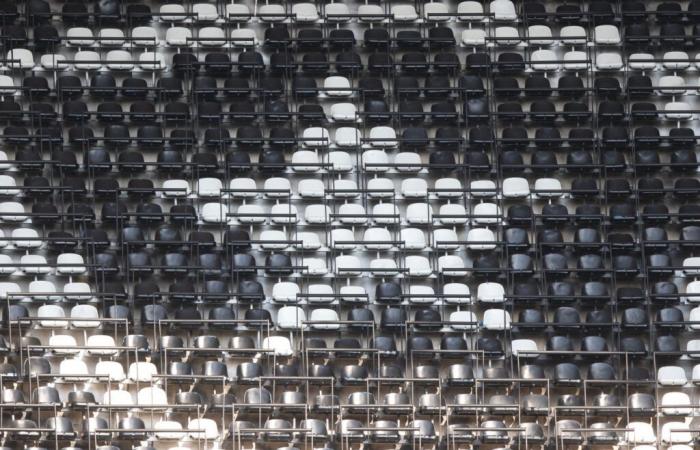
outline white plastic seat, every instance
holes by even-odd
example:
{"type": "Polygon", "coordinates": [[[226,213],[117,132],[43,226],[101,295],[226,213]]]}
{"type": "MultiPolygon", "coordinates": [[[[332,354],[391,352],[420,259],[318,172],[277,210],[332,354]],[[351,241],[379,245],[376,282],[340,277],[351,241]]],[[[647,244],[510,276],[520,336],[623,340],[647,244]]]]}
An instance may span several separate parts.
{"type": "Polygon", "coordinates": [[[61,306],[50,304],[40,306],[37,310],[37,318],[42,319],[37,323],[44,328],[64,328],[68,326],[68,321],[60,319],[65,318],[65,312],[61,306]]]}
{"type": "Polygon", "coordinates": [[[24,267],[22,267],[22,271],[26,274],[32,275],[36,275],[47,274],[51,272],[51,267],[49,267],[46,259],[43,255],[31,254],[21,256],[20,261],[20,265],[24,267]]]}
{"type": "Polygon", "coordinates": [[[451,229],[436,229],[433,233],[433,241],[435,248],[447,250],[453,250],[459,247],[458,243],[459,239],[456,232],[451,229]]]}
{"type": "Polygon", "coordinates": [[[486,45],[486,33],[484,29],[475,28],[462,31],[461,37],[461,41],[464,46],[481,46],[486,45]]]}
{"type": "Polygon", "coordinates": [[[269,198],[286,198],[290,196],[292,191],[290,180],[288,178],[278,177],[274,177],[266,179],[263,185],[264,195],[269,198]]]}
{"type": "Polygon", "coordinates": [[[469,230],[467,237],[467,248],[471,250],[493,250],[496,246],[495,241],[496,239],[493,231],[487,228],[474,228],[469,230]]]}
{"type": "Polygon", "coordinates": [[[157,71],[165,69],[167,66],[164,58],[162,53],[156,52],[144,52],[139,55],[138,67],[143,70],[157,71]]]}
{"type": "Polygon", "coordinates": [[[601,70],[620,70],[623,66],[623,62],[620,54],[611,52],[602,52],[597,55],[596,60],[596,67],[601,70]]]}
{"type": "Polygon", "coordinates": [[[140,361],[138,362],[134,362],[130,364],[127,374],[128,379],[133,382],[151,382],[158,373],[157,367],[153,363],[146,361],[140,361]]]}
{"type": "Polygon", "coordinates": [[[219,438],[219,433],[217,423],[213,419],[207,418],[198,418],[190,420],[187,426],[189,432],[188,436],[192,439],[201,440],[208,440],[212,441],[219,438]]]}
{"type": "Polygon", "coordinates": [[[340,127],[336,129],[335,136],[335,144],[340,147],[355,147],[360,145],[361,141],[361,133],[357,128],[353,127],[340,127]]]}
{"type": "Polygon", "coordinates": [[[530,190],[529,185],[527,179],[520,177],[511,177],[503,180],[502,189],[502,193],[503,197],[508,198],[521,198],[526,197],[530,195],[530,190]]]}
{"type": "MultiPolygon", "coordinates": [[[[691,376],[691,380],[695,386],[696,385],[700,384],[700,364],[693,365],[691,376]]],[[[689,342],[686,350],[690,352],[691,351],[697,352],[700,348],[700,340],[697,339],[689,342]],[[694,342],[691,347],[690,342],[694,342]]],[[[688,356],[697,358],[700,354],[696,353],[693,353],[688,356]]]]}
{"type": "MultiPolygon", "coordinates": [[[[329,134],[327,129],[322,127],[312,127],[306,128],[303,132],[303,146],[309,148],[327,147],[330,143],[330,139],[329,134]]],[[[295,152],[295,154],[299,152],[295,152]]]]}
{"type": "MultiPolygon", "coordinates": [[[[86,343],[88,348],[87,352],[91,355],[95,355],[108,356],[116,354],[117,350],[114,348],[116,344],[113,337],[108,335],[95,334],[88,336],[86,343]]],[[[119,366],[122,375],[120,379],[114,378],[115,381],[122,381],[125,377],[123,367],[119,363],[112,361],[101,361],[101,363],[113,363],[119,366]]],[[[108,374],[113,372],[109,368],[105,368],[108,374]]],[[[100,363],[96,367],[96,372],[98,367],[100,363]]]]}
{"type": "Polygon", "coordinates": [[[693,439],[687,423],[678,421],[673,421],[663,424],[661,432],[662,438],[662,442],[669,444],[689,444],[693,439]]]}
{"type": "Polygon", "coordinates": [[[309,293],[308,302],[311,303],[317,304],[326,303],[331,303],[335,300],[333,287],[327,284],[310,284],[308,287],[308,295],[309,293]]]}
{"type": "Polygon", "coordinates": [[[272,292],[272,299],[277,302],[284,303],[296,303],[298,300],[297,295],[301,293],[301,289],[297,283],[291,282],[282,281],[274,284],[272,292]]]}
{"type": "Polygon", "coordinates": [[[661,412],[665,415],[687,415],[692,413],[690,397],[686,392],[675,392],[668,392],[664,394],[661,399],[661,412]]]}
{"type": "Polygon", "coordinates": [[[625,441],[634,444],[656,444],[656,435],[654,432],[654,427],[645,422],[629,422],[625,428],[629,429],[625,433],[625,441]]]}
{"type": "Polygon", "coordinates": [[[582,26],[578,25],[568,25],[560,28],[560,39],[563,44],[570,45],[581,45],[586,43],[587,39],[587,35],[585,30],[582,26]]]}
{"type": "Polygon", "coordinates": [[[221,28],[213,26],[200,28],[199,30],[198,37],[198,43],[206,47],[220,47],[224,45],[226,36],[224,30],[221,28]]]}
{"type": "Polygon", "coordinates": [[[533,45],[551,45],[553,42],[553,38],[552,31],[550,27],[546,25],[542,25],[538,24],[529,26],[527,32],[529,39],[529,43],[533,45]]]}
{"type": "Polygon", "coordinates": [[[233,46],[238,47],[253,47],[257,46],[259,42],[256,33],[254,29],[246,28],[238,28],[231,31],[230,38],[233,46]]]}
{"type": "Polygon", "coordinates": [[[322,180],[318,179],[303,179],[298,182],[297,187],[297,194],[303,198],[313,198],[311,199],[323,198],[325,194],[325,187],[322,180]]]}
{"type": "Polygon", "coordinates": [[[680,95],[684,94],[686,88],[685,79],[677,75],[667,75],[659,78],[658,83],[659,88],[659,92],[663,94],[680,95]]]}
{"type": "Polygon", "coordinates": [[[453,311],[449,317],[450,327],[455,330],[462,331],[475,331],[478,327],[478,320],[476,316],[473,312],[469,311],[453,311]]]}
{"type": "Polygon", "coordinates": [[[511,319],[510,314],[508,311],[501,309],[489,309],[484,312],[482,321],[483,323],[483,327],[488,330],[509,330],[511,327],[511,319]]]}
{"type": "Polygon", "coordinates": [[[462,277],[468,275],[464,261],[460,256],[456,255],[445,255],[438,258],[438,271],[445,276],[449,276],[462,277]]]}
{"type": "Polygon", "coordinates": [[[11,282],[0,282],[0,299],[6,299],[12,294],[17,294],[23,292],[23,291],[17,283],[11,282]]]}
{"type": "Polygon", "coordinates": [[[22,203],[9,201],[0,203],[0,220],[7,222],[21,222],[27,219],[27,216],[23,213],[25,213],[24,207],[22,203]]]}
{"type": "Polygon", "coordinates": [[[94,45],[95,41],[93,33],[91,29],[84,27],[71,27],[66,32],[66,40],[70,45],[79,46],[89,46],[94,45]]]}
{"type": "Polygon", "coordinates": [[[353,161],[349,153],[342,151],[332,151],[327,153],[327,163],[330,165],[327,169],[332,172],[348,172],[352,170],[353,166],[353,161]]]}
{"type": "Polygon", "coordinates": [[[500,209],[495,203],[480,203],[475,205],[472,212],[474,224],[495,224],[499,222],[501,214],[500,209]]]}
{"type": "Polygon", "coordinates": [[[700,281],[692,281],[686,285],[685,292],[686,294],[690,294],[686,297],[684,297],[685,301],[691,303],[700,303],[700,281]]]}
{"type": "Polygon", "coordinates": [[[158,36],[156,31],[153,27],[149,26],[139,26],[132,29],[132,36],[134,44],[140,46],[157,46],[159,43],[158,36]]]}
{"type": "Polygon", "coordinates": [[[259,7],[259,17],[261,21],[266,22],[279,22],[285,20],[285,9],[283,5],[277,4],[267,4],[259,7]]]}
{"type": "Polygon", "coordinates": [[[443,293],[445,302],[451,304],[472,304],[469,286],[463,283],[453,282],[451,283],[446,283],[443,287],[443,293]]]}
{"type": "Polygon", "coordinates": [[[477,290],[477,299],[479,302],[490,303],[503,303],[505,300],[505,291],[504,287],[500,283],[492,282],[484,282],[479,284],[477,290]]]}
{"type": "Polygon", "coordinates": [[[133,70],[134,66],[133,59],[131,53],[125,50],[111,50],[107,53],[105,62],[107,67],[112,70],[133,70]]]}
{"type": "Polygon", "coordinates": [[[74,64],[76,69],[81,70],[99,70],[102,66],[100,55],[97,52],[89,50],[83,50],[75,53],[73,59],[75,60],[74,64]]]}
{"type": "Polygon", "coordinates": [[[104,28],[99,31],[98,35],[99,39],[98,45],[105,47],[106,46],[123,46],[125,42],[125,36],[124,31],[118,28],[104,28]]]}
{"type": "Polygon", "coordinates": [[[363,240],[364,244],[367,249],[376,250],[388,250],[393,246],[392,242],[393,240],[390,232],[386,228],[378,227],[372,227],[367,229],[364,231],[363,240]]]}
{"type": "Polygon", "coordinates": [[[297,211],[297,207],[288,203],[278,203],[270,208],[270,222],[280,224],[297,223],[299,220],[299,214],[297,211]]]}
{"type": "Polygon", "coordinates": [[[165,180],[162,185],[162,188],[167,190],[163,191],[163,197],[174,198],[187,197],[191,192],[190,185],[186,180],[182,179],[171,179],[169,180],[165,180]]]}
{"type": "Polygon", "coordinates": [[[498,192],[495,182],[492,180],[477,180],[470,182],[469,190],[472,197],[477,198],[487,198],[495,196],[498,192]]]}
{"type": "Polygon", "coordinates": [[[355,105],[351,103],[336,103],[331,106],[330,113],[330,117],[335,121],[353,121],[357,120],[357,109],[355,105]]]}
{"type": "Polygon", "coordinates": [[[409,255],[405,257],[405,264],[408,271],[408,275],[414,277],[426,277],[431,275],[433,271],[429,261],[427,257],[418,255],[409,255]]]}
{"type": "Polygon", "coordinates": [[[601,45],[616,45],[620,44],[621,38],[619,30],[616,26],[607,24],[597,25],[594,30],[594,43],[601,45]]]}
{"type": "Polygon", "coordinates": [[[343,301],[352,302],[367,302],[367,292],[363,286],[358,286],[346,285],[340,287],[339,295],[343,301]]]}
{"type": "Polygon", "coordinates": [[[687,53],[683,51],[669,51],[664,53],[663,58],[663,62],[662,64],[665,68],[675,70],[680,70],[688,68],[690,65],[690,61],[689,57],[687,53]]]}
{"type": "Polygon", "coordinates": [[[463,188],[461,183],[458,179],[454,178],[440,178],[435,181],[434,188],[436,196],[440,198],[452,198],[459,197],[463,195],[462,190],[463,188]]]}
{"type": "Polygon", "coordinates": [[[663,366],[658,369],[657,380],[660,385],[665,386],[684,386],[687,382],[685,371],[682,367],[678,366],[663,366]]]}
{"type": "Polygon", "coordinates": [[[77,348],[77,342],[75,338],[71,335],[66,335],[61,334],[57,335],[53,335],[49,337],[48,345],[53,352],[60,355],[74,355],[80,352],[80,349],[77,348]]]}
{"type": "Polygon", "coordinates": [[[319,15],[317,10],[315,4],[311,3],[297,3],[292,6],[292,14],[295,15],[294,20],[297,22],[301,22],[306,23],[315,22],[319,19],[319,15]]]}
{"type": "Polygon", "coordinates": [[[363,266],[359,259],[353,255],[341,255],[336,258],[335,263],[336,271],[336,275],[341,277],[358,276],[362,273],[361,267],[363,266]]]}
{"type": "Polygon", "coordinates": [[[398,267],[397,263],[394,259],[386,258],[375,258],[370,261],[369,269],[370,273],[374,276],[381,277],[392,277],[398,275],[398,267]]]}
{"type": "MultiPolygon", "coordinates": [[[[155,386],[151,386],[140,389],[137,393],[137,397],[136,404],[142,406],[164,406],[169,404],[166,392],[162,388],[155,386]]],[[[180,435],[175,437],[176,439],[182,436],[180,435]]]]}
{"type": "Polygon", "coordinates": [[[336,228],[331,230],[330,239],[330,244],[332,248],[342,250],[352,250],[356,248],[354,234],[352,230],[343,228],[336,228]]]}
{"type": "Polygon", "coordinates": [[[296,150],[292,156],[291,167],[294,172],[301,173],[308,173],[317,172],[319,169],[319,164],[318,155],[316,152],[309,150],[296,150]]]}
{"type": "Polygon", "coordinates": [[[14,83],[13,78],[7,75],[0,75],[0,94],[5,95],[13,95],[17,93],[17,88],[14,83]]]}
{"type": "Polygon", "coordinates": [[[370,129],[370,135],[369,137],[371,146],[385,148],[391,148],[395,147],[399,144],[396,140],[396,133],[395,129],[387,126],[376,126],[370,129]]]}
{"type": "Polygon", "coordinates": [[[317,250],[321,248],[321,243],[318,235],[314,232],[297,232],[297,240],[301,242],[294,244],[295,248],[306,250],[317,250]]]}
{"type": "Polygon", "coordinates": [[[228,219],[227,215],[229,212],[227,205],[222,203],[215,202],[211,202],[203,205],[201,212],[201,217],[204,222],[209,223],[226,223],[228,219]]]}
{"type": "Polygon", "coordinates": [[[480,2],[476,1],[463,1],[458,4],[457,11],[458,19],[462,21],[480,21],[484,19],[484,10],[483,6],[480,2]]]}
{"type": "Polygon", "coordinates": [[[0,274],[7,275],[13,274],[18,268],[13,265],[13,260],[11,256],[6,254],[0,254],[0,264],[2,264],[2,267],[0,267],[0,274]]]}
{"type": "Polygon", "coordinates": [[[77,274],[81,274],[86,272],[85,262],[82,256],[76,253],[63,253],[58,255],[56,263],[57,263],[57,269],[56,269],[59,274],[72,275],[77,274]]]}
{"type": "Polygon", "coordinates": [[[6,64],[8,68],[15,69],[26,70],[34,68],[34,57],[33,53],[29,49],[16,48],[11,50],[7,54],[7,60],[6,64]]]}
{"type": "Polygon", "coordinates": [[[344,3],[340,2],[333,2],[325,5],[326,20],[330,22],[347,22],[349,19],[350,11],[348,5],[344,3]]]}
{"type": "Polygon", "coordinates": [[[562,193],[562,189],[561,181],[556,178],[538,178],[535,182],[534,188],[535,194],[538,198],[548,199],[561,197],[562,193]]]}
{"type": "MultiPolygon", "coordinates": [[[[45,70],[58,71],[64,70],[68,68],[69,64],[65,62],[66,60],[65,55],[57,54],[45,54],[40,57],[40,64],[41,68],[45,70]]],[[[0,90],[0,92],[3,92],[5,90],[0,90]]],[[[0,82],[0,86],[2,85],[0,82]]]]}
{"type": "Polygon", "coordinates": [[[327,205],[319,204],[314,204],[306,207],[304,215],[304,219],[307,223],[314,224],[322,224],[329,223],[332,212],[327,205]]]}
{"type": "Polygon", "coordinates": [[[664,111],[666,118],[676,120],[685,120],[693,118],[692,108],[689,103],[682,101],[677,102],[670,102],[665,104],[664,111]]]}
{"type": "Polygon", "coordinates": [[[565,53],[563,59],[564,60],[563,67],[567,70],[583,70],[587,69],[588,65],[588,57],[585,51],[572,50],[565,53]]]}
{"type": "Polygon", "coordinates": [[[236,22],[246,22],[250,20],[252,15],[250,10],[248,6],[240,3],[236,4],[232,3],[226,4],[226,17],[230,20],[236,22]]]}
{"type": "Polygon", "coordinates": [[[217,10],[216,5],[208,3],[197,3],[192,6],[192,12],[198,22],[209,22],[217,20],[219,18],[217,10]]]}
{"type": "Polygon", "coordinates": [[[360,4],[358,7],[357,14],[360,21],[367,22],[380,22],[386,19],[384,16],[385,13],[382,6],[378,5],[364,4],[360,4]]]}
{"type": "Polygon", "coordinates": [[[128,391],[119,389],[113,389],[105,392],[102,404],[110,406],[133,406],[133,399],[131,395],[128,391]]]}
{"type": "Polygon", "coordinates": [[[413,198],[419,197],[422,198],[426,197],[428,193],[428,184],[424,179],[420,178],[407,178],[402,181],[401,188],[401,192],[404,197],[413,198]]]}
{"type": "Polygon", "coordinates": [[[301,270],[301,274],[307,276],[316,276],[320,277],[324,276],[328,273],[328,269],[325,262],[325,259],[321,258],[308,258],[308,257],[304,259],[303,264],[305,267],[301,270]]]}
{"type": "Polygon", "coordinates": [[[434,289],[430,286],[411,284],[409,288],[409,302],[415,304],[431,304],[435,303],[436,297],[434,289]]]}
{"type": "Polygon", "coordinates": [[[395,224],[400,222],[401,218],[401,213],[398,207],[392,203],[380,203],[375,205],[372,209],[372,218],[376,223],[383,224],[395,224]]]}
{"type": "Polygon", "coordinates": [[[89,284],[85,282],[71,282],[64,284],[63,291],[64,297],[68,300],[88,300],[92,298],[92,292],[91,288],[89,284]]]}
{"type": "Polygon", "coordinates": [[[700,275],[700,257],[689,257],[684,259],[682,264],[683,266],[683,274],[687,276],[696,276],[700,275]]]}
{"type": "Polygon", "coordinates": [[[511,341],[511,353],[516,357],[533,357],[537,356],[536,354],[531,352],[536,352],[539,350],[535,341],[531,339],[515,339],[511,341]]]}
{"type": "Polygon", "coordinates": [[[341,204],[338,210],[339,219],[341,223],[346,224],[363,224],[368,221],[364,207],[360,204],[345,203],[347,204],[341,204]]]}
{"type": "MultiPolygon", "coordinates": [[[[29,293],[32,299],[41,300],[50,300],[54,301],[62,299],[61,298],[54,283],[48,280],[34,280],[29,283],[29,293]]],[[[2,264],[11,263],[12,261],[9,255],[0,255],[0,260],[2,264]],[[8,261],[1,257],[6,257],[10,260],[8,261]]],[[[8,273],[4,271],[7,267],[0,268],[0,273],[8,273]]],[[[16,269],[10,266],[10,269],[14,271],[16,269]]]]}
{"type": "Polygon", "coordinates": [[[25,249],[38,248],[42,246],[42,242],[36,229],[30,228],[17,228],[12,230],[11,241],[14,246],[19,249],[25,249]]]}
{"type": "Polygon", "coordinates": [[[654,60],[654,54],[640,52],[631,54],[628,58],[628,64],[630,68],[637,70],[653,70],[656,66],[656,62],[652,60],[654,60]]]}
{"type": "Polygon", "coordinates": [[[391,13],[393,16],[394,21],[403,22],[410,22],[414,21],[418,19],[418,13],[413,5],[393,5],[391,9],[391,13]]]}
{"type": "Polygon", "coordinates": [[[261,248],[268,250],[282,250],[288,247],[287,239],[288,240],[287,236],[285,232],[281,230],[263,230],[259,237],[261,248]]]}
{"type": "Polygon", "coordinates": [[[105,361],[97,361],[95,368],[95,376],[99,377],[103,377],[108,379],[112,381],[120,382],[126,379],[126,375],[123,367],[118,361],[103,360],[105,361]]]}
{"type": "Polygon", "coordinates": [[[190,15],[187,14],[183,5],[178,3],[170,3],[161,6],[159,10],[160,20],[167,22],[179,22],[184,20],[190,15]]]}
{"type": "MultiPolygon", "coordinates": [[[[322,308],[311,310],[310,319],[311,322],[337,322],[340,320],[336,311],[332,309],[322,308]]],[[[313,329],[322,330],[338,330],[341,326],[337,323],[313,323],[309,326],[313,329]]]]}
{"type": "Polygon", "coordinates": [[[521,43],[521,39],[517,28],[512,26],[497,26],[495,29],[495,36],[497,45],[506,46],[513,46],[517,45],[521,43]]]}
{"type": "Polygon", "coordinates": [[[99,312],[95,306],[86,304],[80,304],[72,307],[70,314],[72,326],[76,328],[96,328],[100,326],[100,320],[89,320],[92,319],[99,319],[99,312]]]}
{"type": "Polygon", "coordinates": [[[351,179],[334,179],[332,182],[333,196],[338,199],[338,198],[347,199],[356,198],[359,196],[357,183],[351,179]]]}
{"type": "Polygon", "coordinates": [[[513,21],[517,20],[517,15],[516,11],[515,6],[510,0],[496,0],[491,2],[490,1],[489,10],[495,20],[502,21],[513,21]]]}
{"type": "Polygon", "coordinates": [[[306,321],[306,314],[302,308],[295,306],[284,306],[278,310],[277,317],[277,325],[280,329],[287,330],[292,330],[304,328],[303,322],[306,321]]]}
{"type": "Polygon", "coordinates": [[[172,27],[167,29],[165,37],[165,40],[168,45],[177,47],[186,46],[191,46],[193,42],[192,39],[193,37],[192,32],[189,28],[183,27],[172,27]]]}
{"type": "MultiPolygon", "coordinates": [[[[692,339],[687,342],[686,346],[686,350],[689,357],[695,359],[700,357],[700,339],[692,339]]],[[[694,384],[700,383],[700,377],[695,376],[699,373],[696,372],[697,365],[693,368],[693,372],[691,378],[694,384]]]]}
{"type": "Polygon", "coordinates": [[[439,212],[439,222],[444,225],[456,225],[463,224],[467,223],[468,215],[464,205],[457,203],[450,203],[441,205],[439,212]]]}
{"type": "Polygon", "coordinates": [[[371,178],[367,183],[368,196],[373,199],[384,198],[390,198],[394,196],[394,184],[392,180],[388,178],[371,178]]]}
{"type": "Polygon", "coordinates": [[[413,152],[400,152],[395,155],[394,160],[395,168],[398,172],[409,173],[415,173],[420,171],[422,162],[420,154],[413,152]]]}
{"type": "Polygon", "coordinates": [[[423,231],[417,228],[402,228],[400,231],[400,239],[403,243],[403,247],[408,250],[422,250],[427,246],[425,238],[423,231]]]}
{"type": "Polygon", "coordinates": [[[555,61],[559,59],[553,51],[548,49],[540,49],[532,52],[531,57],[531,67],[535,70],[546,71],[559,70],[559,63],[555,61]]]}
{"type": "Polygon", "coordinates": [[[61,361],[59,365],[59,373],[61,377],[65,380],[81,380],[89,377],[89,372],[87,366],[83,360],[76,358],[69,358],[61,361]]]}
{"type": "Polygon", "coordinates": [[[405,213],[406,217],[406,221],[410,224],[427,224],[432,223],[433,219],[433,215],[432,206],[428,203],[413,203],[408,205],[405,213]]]}
{"type": "Polygon", "coordinates": [[[443,3],[435,2],[431,2],[429,3],[424,3],[423,7],[424,9],[424,16],[425,20],[432,22],[442,22],[450,20],[449,12],[447,4],[443,3]]]}

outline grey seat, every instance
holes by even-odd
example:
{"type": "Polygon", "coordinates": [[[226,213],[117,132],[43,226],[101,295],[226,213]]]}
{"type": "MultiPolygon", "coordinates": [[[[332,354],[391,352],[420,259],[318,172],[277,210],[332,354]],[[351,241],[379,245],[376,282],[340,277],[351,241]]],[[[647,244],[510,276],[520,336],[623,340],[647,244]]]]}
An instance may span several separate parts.
{"type": "Polygon", "coordinates": [[[632,416],[648,416],[656,414],[656,402],[653,395],[646,393],[635,393],[629,396],[628,401],[629,414],[632,416]]]}

